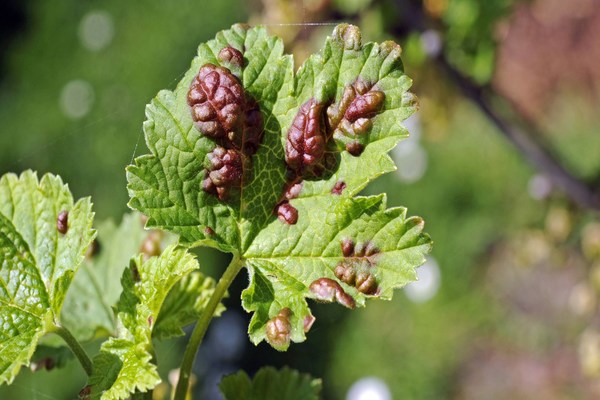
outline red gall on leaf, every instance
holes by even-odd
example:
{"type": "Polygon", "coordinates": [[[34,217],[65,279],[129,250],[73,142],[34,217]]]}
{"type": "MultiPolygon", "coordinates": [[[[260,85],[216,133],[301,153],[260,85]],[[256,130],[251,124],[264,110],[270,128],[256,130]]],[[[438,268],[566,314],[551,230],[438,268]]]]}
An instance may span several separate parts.
{"type": "Polygon", "coordinates": [[[345,292],[341,286],[334,280],[327,278],[320,278],[311,283],[309,289],[314,295],[316,300],[324,302],[331,302],[335,301],[344,306],[351,309],[355,308],[355,302],[353,298],[345,292]]]}
{"type": "Polygon", "coordinates": [[[327,109],[328,123],[329,127],[333,132],[333,137],[340,148],[344,149],[354,156],[358,156],[362,153],[367,142],[367,134],[372,127],[372,118],[376,116],[382,110],[385,98],[385,94],[382,91],[374,90],[372,86],[358,79],[354,84],[347,86],[338,104],[333,104],[327,109]]]}
{"type": "Polygon", "coordinates": [[[230,64],[239,68],[243,67],[244,62],[242,53],[238,50],[230,46],[226,46],[218,53],[218,58],[221,63],[230,64]]]}
{"type": "Polygon", "coordinates": [[[276,350],[285,350],[290,344],[292,327],[290,322],[290,318],[292,314],[291,310],[288,308],[283,308],[278,314],[278,315],[268,321],[266,325],[266,339],[276,350]]]}
{"type": "Polygon", "coordinates": [[[318,173],[325,152],[326,140],[323,117],[323,104],[318,104],[314,98],[304,103],[300,108],[293,121],[291,126],[288,131],[285,149],[285,159],[288,166],[291,170],[295,171],[297,175],[302,176],[307,173],[318,173]]]}
{"type": "Polygon", "coordinates": [[[63,210],[58,214],[57,221],[57,230],[63,235],[67,233],[68,229],[68,212],[63,210]]]}
{"type": "Polygon", "coordinates": [[[218,146],[212,152],[208,154],[210,165],[206,172],[206,176],[202,183],[202,187],[204,191],[217,195],[220,200],[226,200],[228,193],[232,187],[240,187],[243,174],[243,169],[244,157],[239,151],[232,149],[228,149],[218,146]]]}
{"type": "Polygon", "coordinates": [[[188,93],[187,102],[191,108],[192,118],[198,130],[214,139],[225,139],[230,133],[238,129],[241,122],[244,105],[244,92],[241,83],[227,68],[216,66],[212,64],[203,65],[193,80],[188,93]]]}
{"type": "Polygon", "coordinates": [[[294,207],[293,207],[289,202],[285,201],[277,206],[277,213],[279,220],[290,225],[296,224],[298,219],[298,210],[294,207]]]}

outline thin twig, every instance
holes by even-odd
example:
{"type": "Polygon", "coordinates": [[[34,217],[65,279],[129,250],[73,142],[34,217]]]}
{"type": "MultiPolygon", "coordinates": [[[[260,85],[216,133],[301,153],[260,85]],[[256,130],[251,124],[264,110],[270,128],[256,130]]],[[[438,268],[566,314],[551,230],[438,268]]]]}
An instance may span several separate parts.
{"type": "MultiPolygon", "coordinates": [[[[506,118],[497,110],[489,99],[491,97],[503,97],[488,86],[484,87],[476,84],[450,63],[446,57],[446,49],[442,48],[438,55],[434,60],[436,64],[460,90],[464,96],[473,102],[479,109],[497,128],[500,133],[511,142],[522,155],[537,169],[546,175],[554,185],[562,190],[570,198],[581,207],[600,210],[600,192],[575,176],[563,166],[551,150],[538,139],[543,136],[529,128],[520,127],[506,118]]],[[[421,8],[410,1],[397,0],[398,5],[402,8],[406,18],[399,22],[400,25],[407,24],[407,26],[398,26],[396,30],[403,33],[407,28],[422,32],[432,25],[421,8]]]]}

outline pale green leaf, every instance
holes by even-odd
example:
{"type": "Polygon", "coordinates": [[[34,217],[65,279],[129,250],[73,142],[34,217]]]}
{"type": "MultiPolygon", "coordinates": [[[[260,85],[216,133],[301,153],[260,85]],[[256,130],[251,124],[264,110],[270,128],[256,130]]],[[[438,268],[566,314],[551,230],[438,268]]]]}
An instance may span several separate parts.
{"type": "Polygon", "coordinates": [[[132,259],[129,266],[124,272],[121,281],[123,290],[116,308],[119,327],[119,338],[111,338],[102,345],[100,354],[94,358],[94,368],[89,383],[92,387],[92,398],[107,400],[126,399],[136,391],[145,392],[156,386],[160,381],[155,364],[151,362],[153,357],[152,332],[163,304],[169,292],[181,278],[198,268],[198,264],[195,258],[183,249],[178,249],[174,246],[168,246],[160,256],[143,261],[142,254],[132,259]]]}
{"type": "Polygon", "coordinates": [[[386,209],[385,196],[355,197],[371,180],[396,168],[387,153],[408,133],[400,123],[417,109],[416,97],[409,92],[411,80],[404,74],[400,47],[392,42],[363,44],[357,27],[341,24],[334,31],[321,52],[310,57],[294,75],[292,58],[283,54],[281,40],[268,36],[264,27],[248,28],[238,25],[217,34],[216,38],[200,46],[190,68],[174,91],[161,91],[148,107],[144,131],[151,154],[137,158],[134,165],[128,167],[130,206],[149,215],[148,224],[179,234],[181,243],[192,245],[206,245],[237,254],[248,269],[251,279],[250,287],[242,295],[244,308],[254,313],[248,330],[254,344],[267,337],[267,326],[274,321],[287,330],[288,340],[269,342],[282,351],[293,341],[302,341],[313,320],[306,298],[324,297],[310,290],[312,284],[325,277],[335,290],[335,298],[347,306],[362,306],[368,297],[390,299],[394,290],[417,278],[414,269],[423,263],[431,245],[429,237],[423,233],[423,220],[417,217],[407,218],[404,208],[386,209]],[[186,98],[191,82],[201,66],[208,63],[220,65],[217,55],[227,45],[243,51],[244,67],[231,69],[240,80],[247,94],[259,103],[265,125],[264,137],[258,151],[250,159],[251,172],[245,174],[240,193],[223,201],[202,190],[207,155],[217,145],[194,127],[186,98]],[[339,138],[331,137],[333,128],[328,126],[329,144],[327,150],[336,161],[321,176],[304,178],[299,196],[289,201],[298,211],[298,223],[291,225],[278,221],[274,211],[286,187],[285,145],[288,131],[301,106],[312,99],[326,108],[340,103],[346,88],[361,83],[382,93],[382,105],[376,114],[369,117],[369,128],[360,136],[365,150],[358,156],[335,149],[346,144],[339,138]],[[370,279],[370,290],[359,290],[355,280],[337,277],[334,272],[339,264],[348,265],[370,279]],[[377,249],[376,254],[343,257],[342,246],[345,241],[351,241],[358,247],[377,249]],[[331,193],[336,184],[344,188],[341,193],[331,193]]]}
{"type": "Polygon", "coordinates": [[[61,316],[61,321],[81,342],[97,337],[116,333],[115,328],[115,318],[113,307],[119,298],[121,291],[120,279],[124,269],[128,266],[130,258],[139,252],[142,243],[148,232],[143,229],[143,225],[140,214],[134,213],[124,215],[122,222],[118,227],[109,219],[98,225],[98,234],[95,253],[87,257],[75,277],[65,300],[61,316]]]}
{"type": "MultiPolygon", "coordinates": [[[[200,272],[194,271],[181,279],[170,291],[161,309],[153,331],[153,337],[160,339],[184,335],[182,328],[198,320],[205,308],[214,290],[215,285],[215,281],[211,278],[204,277],[200,272]]],[[[215,312],[215,316],[219,316],[226,308],[220,303],[215,312]]]]}
{"type": "Polygon", "coordinates": [[[315,379],[307,374],[302,374],[295,370],[285,367],[281,370],[277,370],[271,367],[265,367],[258,371],[252,380],[247,374],[243,371],[224,377],[219,385],[219,388],[223,395],[225,400],[319,400],[320,394],[322,384],[320,379],[315,379]]]}
{"type": "Polygon", "coordinates": [[[35,172],[27,171],[20,176],[6,174],[0,180],[0,383],[12,382],[22,365],[28,365],[40,338],[47,333],[55,330],[66,293],[73,276],[83,259],[85,251],[95,234],[92,228],[93,215],[89,198],[79,200],[75,204],[68,188],[59,177],[47,174],[39,181],[35,172]],[[64,211],[68,212],[67,231],[60,233],[57,226],[58,215],[64,211]]]}

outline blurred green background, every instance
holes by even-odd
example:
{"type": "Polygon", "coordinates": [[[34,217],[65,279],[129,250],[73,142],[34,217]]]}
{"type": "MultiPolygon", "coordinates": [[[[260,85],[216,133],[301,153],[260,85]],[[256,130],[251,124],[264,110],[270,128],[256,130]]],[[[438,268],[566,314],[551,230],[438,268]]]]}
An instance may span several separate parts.
{"type": "MultiPolygon", "coordinates": [[[[248,280],[240,275],[231,291],[227,312],[210,330],[196,364],[198,398],[217,399],[216,383],[222,374],[242,368],[251,373],[263,365],[290,366],[324,379],[324,399],[373,400],[406,399],[591,399],[600,397],[600,315],[597,304],[600,281],[600,224],[597,211],[580,208],[552,185],[550,177],[535,169],[438,68],[438,56],[443,53],[452,67],[484,88],[508,122],[536,128],[537,137],[575,177],[597,189],[600,176],[600,117],[597,112],[600,89],[600,1],[519,0],[329,0],[107,1],[9,0],[0,4],[0,174],[30,169],[62,175],[76,197],[92,195],[97,220],[122,218],[128,200],[124,170],[135,155],[146,153],[141,127],[146,103],[162,88],[173,88],[191,61],[197,45],[236,22],[262,23],[283,37],[298,66],[307,55],[317,50],[339,20],[359,24],[365,41],[397,40],[403,46],[406,72],[415,80],[414,91],[421,99],[421,111],[406,123],[413,136],[392,152],[400,169],[372,183],[367,192],[388,192],[390,206],[407,205],[410,214],[423,216],[435,244],[429,262],[420,269],[421,282],[397,293],[392,302],[372,301],[366,308],[350,312],[341,307],[314,305],[317,320],[305,343],[293,345],[288,353],[278,353],[263,343],[255,348],[244,336],[248,317],[239,307],[239,294],[248,280]]],[[[22,373],[12,387],[0,387],[0,399],[73,399],[86,382],[78,364],[70,361],[64,369],[22,373]]],[[[181,358],[182,341],[163,342],[158,351],[164,381],[181,358]]],[[[201,266],[216,277],[228,259],[215,251],[198,251],[201,266]]]]}

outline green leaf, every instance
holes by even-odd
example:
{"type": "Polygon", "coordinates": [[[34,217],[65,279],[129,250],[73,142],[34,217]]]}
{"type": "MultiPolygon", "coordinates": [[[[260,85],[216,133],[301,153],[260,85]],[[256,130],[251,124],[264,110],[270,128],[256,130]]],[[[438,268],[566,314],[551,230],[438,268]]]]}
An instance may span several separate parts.
{"type": "Polygon", "coordinates": [[[113,307],[119,298],[121,291],[120,278],[131,257],[139,252],[142,243],[148,232],[144,230],[140,215],[136,213],[124,215],[121,223],[118,227],[110,220],[105,221],[98,226],[98,236],[95,244],[96,248],[94,254],[87,257],[75,277],[65,300],[61,316],[61,320],[79,341],[86,341],[95,338],[115,334],[115,318],[113,307]]]}
{"type": "MultiPolygon", "coordinates": [[[[396,168],[387,153],[408,133],[400,123],[417,109],[416,97],[409,92],[411,81],[403,72],[400,47],[392,42],[362,44],[359,29],[343,23],[336,28],[321,52],[310,57],[294,75],[292,57],[284,55],[281,40],[268,36],[264,27],[249,28],[239,25],[218,34],[215,39],[199,46],[198,55],[174,91],[163,91],[147,106],[144,130],[150,154],[139,157],[127,170],[130,206],[149,215],[148,225],[179,234],[181,244],[210,246],[238,255],[249,271],[252,283],[242,295],[244,308],[254,313],[248,330],[254,344],[266,338],[276,349],[285,350],[291,341],[300,342],[314,321],[305,298],[339,302],[349,307],[362,306],[367,297],[390,299],[394,290],[417,278],[414,269],[425,261],[424,255],[430,250],[431,241],[423,231],[423,220],[417,217],[407,218],[405,208],[386,209],[385,196],[355,197],[373,179],[396,168]],[[200,68],[207,64],[229,66],[243,87],[246,96],[258,101],[264,123],[264,136],[256,154],[245,154],[244,172],[240,189],[221,199],[203,189],[203,180],[208,177],[209,154],[218,144],[195,127],[187,101],[188,91],[200,68]],[[296,171],[292,180],[286,164],[286,144],[289,132],[302,107],[310,101],[318,105],[317,112],[325,131],[326,157],[320,172],[309,175],[296,171]],[[336,111],[347,98],[348,91],[364,94],[359,88],[376,92],[377,100],[372,110],[361,114],[362,128],[352,126],[352,136],[343,122],[350,121],[344,112],[337,112],[345,119],[335,120],[336,111]],[[287,204],[297,210],[298,218],[282,222],[274,211],[284,199],[285,189],[301,180],[301,191],[287,204]],[[243,68],[220,61],[219,54],[227,45],[243,52],[243,68]],[[354,244],[357,250],[344,256],[342,247],[347,241],[354,244]],[[350,152],[350,144],[360,144],[361,149],[350,152]]],[[[221,139],[219,146],[226,146],[227,142],[221,139]]]]}
{"type": "Polygon", "coordinates": [[[258,371],[252,380],[248,376],[244,371],[224,377],[219,385],[221,391],[225,400],[317,400],[320,398],[321,384],[321,380],[312,378],[309,374],[302,374],[295,370],[285,367],[279,371],[271,367],[265,367],[258,371]]]}
{"type": "Polygon", "coordinates": [[[153,362],[152,332],[163,304],[169,292],[181,278],[199,268],[195,258],[185,250],[169,245],[160,256],[150,258],[145,262],[142,255],[132,258],[129,267],[124,271],[121,281],[123,290],[116,308],[119,328],[119,337],[110,339],[102,345],[100,354],[93,359],[94,367],[89,382],[92,388],[92,399],[110,400],[127,398],[136,391],[145,392],[155,387],[160,381],[156,366],[153,362]]]}
{"type": "Polygon", "coordinates": [[[12,382],[22,365],[28,365],[40,338],[45,334],[55,330],[66,293],[73,276],[84,257],[85,251],[95,234],[92,228],[93,215],[89,198],[81,199],[75,203],[68,188],[59,177],[47,174],[39,180],[34,172],[26,171],[19,177],[13,174],[4,175],[0,180],[0,327],[0,383],[12,382]],[[68,212],[67,223],[59,230],[57,220],[63,211],[68,212]]]}
{"type": "MultiPolygon", "coordinates": [[[[169,293],[161,309],[153,331],[153,337],[159,339],[164,339],[177,336],[183,336],[184,332],[182,328],[198,320],[205,308],[214,290],[215,285],[215,281],[211,278],[204,277],[200,272],[195,271],[184,277],[177,283],[169,293]]],[[[220,303],[215,312],[215,316],[220,316],[226,308],[220,303]]]]}

